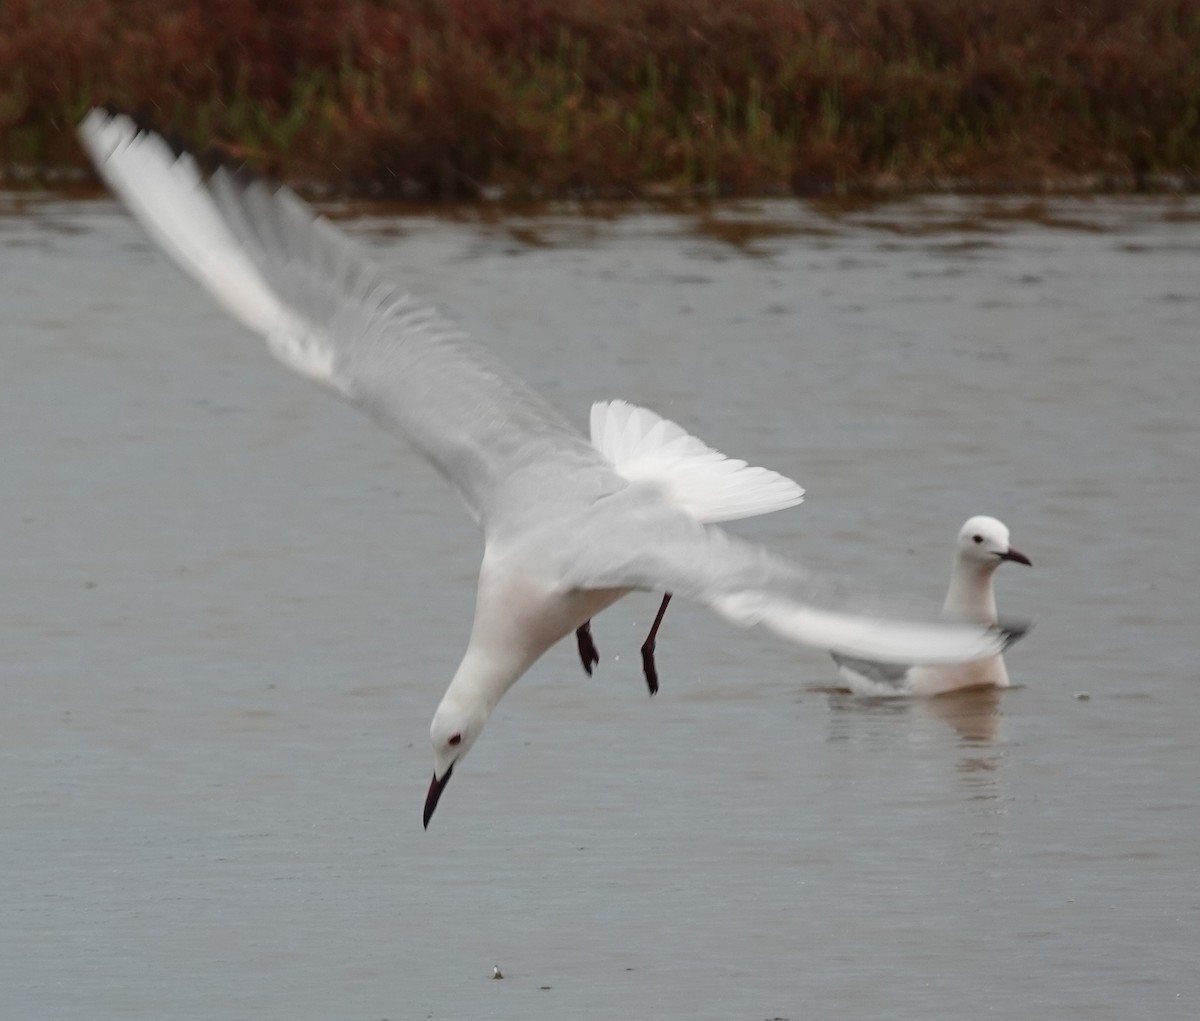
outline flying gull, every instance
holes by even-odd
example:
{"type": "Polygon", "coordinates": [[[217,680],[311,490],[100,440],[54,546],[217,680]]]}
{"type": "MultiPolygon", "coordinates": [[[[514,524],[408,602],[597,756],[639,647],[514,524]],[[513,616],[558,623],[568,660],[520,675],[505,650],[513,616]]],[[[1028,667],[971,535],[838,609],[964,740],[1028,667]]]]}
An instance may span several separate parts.
{"type": "Polygon", "coordinates": [[[485,534],[474,621],[465,653],[431,721],[434,769],[422,816],[426,828],[453,770],[475,743],[499,700],[545,651],[633,589],[666,592],[703,603],[724,618],[743,626],[762,625],[788,639],[840,654],[890,662],[952,663],[997,655],[1011,638],[1004,628],[970,623],[898,621],[813,605],[824,585],[802,566],[700,521],[672,497],[671,487],[655,478],[626,479],[587,439],[506,365],[423,302],[407,294],[329,221],[314,215],[289,189],[270,186],[252,175],[220,167],[206,179],[196,160],[122,114],[96,109],[83,118],[79,135],[100,173],[151,237],[240,323],[264,338],[271,353],[289,368],[335,390],[411,442],[454,487],[485,534]]]}

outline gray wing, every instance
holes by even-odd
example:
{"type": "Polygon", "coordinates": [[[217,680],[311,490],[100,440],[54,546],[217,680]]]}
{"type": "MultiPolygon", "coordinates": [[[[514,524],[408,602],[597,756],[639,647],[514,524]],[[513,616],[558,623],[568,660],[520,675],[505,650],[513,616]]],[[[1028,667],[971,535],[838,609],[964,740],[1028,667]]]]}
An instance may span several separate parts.
{"type": "Polygon", "coordinates": [[[582,434],[503,363],[430,308],[404,292],[330,222],[315,215],[286,188],[274,189],[249,175],[220,169],[206,181],[192,156],[172,150],[162,138],[140,128],[126,116],[93,109],[79,126],[80,134],[100,173],[149,233],[187,273],[199,281],[237,320],[265,337],[273,354],[294,370],[330,386],[404,435],[460,492],[472,513],[485,527],[549,469],[559,477],[575,468],[594,469],[605,463],[582,434]]]}
{"type": "Polygon", "coordinates": [[[900,692],[904,690],[911,665],[884,663],[848,656],[833,651],[832,657],[838,666],[847,669],[873,683],[900,692]]]}

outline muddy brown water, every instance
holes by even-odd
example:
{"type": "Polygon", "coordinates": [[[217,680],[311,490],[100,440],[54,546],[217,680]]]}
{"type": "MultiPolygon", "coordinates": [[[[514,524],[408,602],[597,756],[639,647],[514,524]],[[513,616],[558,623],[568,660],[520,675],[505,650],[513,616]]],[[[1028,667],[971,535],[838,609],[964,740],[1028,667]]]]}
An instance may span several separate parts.
{"type": "Polygon", "coordinates": [[[402,444],[309,383],[288,375],[158,254],[113,202],[0,196],[0,471],[4,538],[0,576],[0,1015],[12,1018],[814,1018],[1194,1018],[1200,1010],[1200,854],[1196,554],[1200,525],[1200,205],[1195,201],[920,201],[834,213],[784,202],[669,214],[412,217],[359,214],[343,224],[416,291],[435,299],[584,426],[591,400],[619,395],[673,416],[716,447],[791,474],[809,490],[803,507],[734,527],[832,571],[937,606],[957,526],[974,512],[1002,517],[1035,568],[1003,567],[997,578],[1001,611],[1037,622],[1008,658],[1014,691],[922,703],[862,701],[834,692],[826,656],[726,626],[698,607],[673,606],[658,643],[663,692],[646,698],[636,648],[658,600],[634,596],[594,622],[602,663],[589,680],[564,642],[510,692],[424,832],[419,817],[431,767],[426,728],[468,632],[480,540],[450,490],[402,444]]]}

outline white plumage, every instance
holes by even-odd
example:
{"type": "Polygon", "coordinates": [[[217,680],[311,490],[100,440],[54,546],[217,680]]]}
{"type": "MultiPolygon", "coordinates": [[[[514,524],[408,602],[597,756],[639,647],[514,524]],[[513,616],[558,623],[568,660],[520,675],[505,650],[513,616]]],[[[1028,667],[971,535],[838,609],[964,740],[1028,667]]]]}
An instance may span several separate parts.
{"type": "MultiPolygon", "coordinates": [[[[974,516],[963,525],[956,540],[949,587],[943,607],[945,619],[996,625],[998,620],[993,584],[993,574],[1001,563],[1012,562],[1031,566],[1030,558],[1011,546],[1009,529],[994,517],[974,516]]],[[[841,679],[854,693],[872,696],[920,695],[931,696],[967,688],[1008,687],[1010,683],[1003,656],[997,655],[957,664],[903,665],[875,662],[834,652],[841,679]]],[[[1023,629],[1013,629],[1014,639],[1021,636],[1023,629]]]]}
{"type": "MultiPolygon", "coordinates": [[[[273,355],[297,372],[330,386],[410,441],[455,488],[483,530],[485,542],[474,623],[466,652],[430,724],[435,764],[424,813],[426,826],[454,766],[470,749],[502,695],[549,647],[633,589],[668,591],[703,603],[740,624],[762,623],[787,638],[847,654],[902,661],[955,662],[998,653],[1008,639],[1004,630],[971,624],[898,622],[815,608],[806,603],[821,587],[804,568],[705,524],[664,497],[664,485],[706,518],[749,505],[711,482],[730,470],[665,425],[614,429],[611,448],[620,462],[654,477],[654,484],[623,477],[587,439],[509,368],[429,307],[404,292],[337,229],[312,213],[290,192],[221,168],[204,180],[194,160],[122,115],[95,110],[80,125],[80,135],[106,181],[164,250],[242,324],[265,338],[273,355]],[[664,446],[649,434],[682,444],[678,458],[639,460],[638,453],[664,446]],[[708,464],[703,470],[680,467],[691,461],[708,464]]],[[[751,502],[761,505],[770,481],[751,502]]]]}
{"type": "Polygon", "coordinates": [[[804,490],[792,480],[767,468],[749,466],[746,461],[730,458],[687,433],[683,428],[649,410],[620,400],[593,403],[590,419],[591,442],[626,480],[654,482],[662,487],[666,499],[698,521],[712,523],[735,520],[793,507],[803,501],[804,490]]]}

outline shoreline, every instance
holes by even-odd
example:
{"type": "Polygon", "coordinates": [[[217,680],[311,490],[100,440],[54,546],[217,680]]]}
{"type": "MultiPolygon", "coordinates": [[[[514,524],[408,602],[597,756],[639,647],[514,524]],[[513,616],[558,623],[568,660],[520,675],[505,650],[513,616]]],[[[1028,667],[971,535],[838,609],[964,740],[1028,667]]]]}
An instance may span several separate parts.
{"type": "MultiPolygon", "coordinates": [[[[1012,199],[1178,197],[1200,196],[1200,174],[1151,174],[1140,178],[1130,175],[1077,174],[1049,177],[1038,180],[950,179],[932,181],[864,180],[798,192],[783,187],[727,194],[705,187],[683,188],[655,182],[611,192],[602,191],[540,195],[521,188],[511,194],[502,187],[484,188],[473,197],[424,195],[413,189],[404,194],[361,194],[332,182],[268,177],[269,183],[285,185],[309,202],[345,202],[419,209],[452,209],[457,207],[510,208],[516,209],[564,204],[606,206],[639,205],[684,206],[778,200],[855,205],[868,205],[939,196],[1012,199]]],[[[16,196],[40,194],[67,199],[99,198],[110,194],[96,174],[89,168],[72,166],[55,168],[0,167],[0,192],[16,196]]]]}

